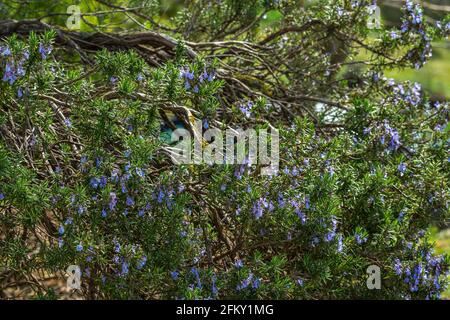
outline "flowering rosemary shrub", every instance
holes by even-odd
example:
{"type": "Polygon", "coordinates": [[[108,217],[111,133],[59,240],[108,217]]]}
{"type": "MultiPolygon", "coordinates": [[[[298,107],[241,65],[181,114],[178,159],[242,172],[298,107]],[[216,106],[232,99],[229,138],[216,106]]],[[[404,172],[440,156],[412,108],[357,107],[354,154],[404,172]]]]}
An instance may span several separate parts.
{"type": "MultiPolygon", "coordinates": [[[[37,295],[59,296],[40,279],[51,274],[65,280],[68,265],[81,266],[81,294],[88,298],[153,299],[327,299],[332,298],[437,299],[445,288],[450,258],[435,255],[427,231],[431,225],[442,225],[449,216],[449,104],[444,101],[430,101],[418,83],[400,83],[384,77],[381,68],[421,67],[431,55],[431,40],[449,35],[449,19],[427,25],[419,6],[407,1],[401,28],[378,30],[376,42],[366,26],[368,2],[360,1],[322,1],[311,7],[293,7],[294,1],[224,2],[191,17],[196,6],[174,18],[180,41],[164,39],[165,49],[122,48],[123,43],[139,43],[126,36],[116,43],[97,32],[91,38],[53,26],[59,32],[23,29],[25,22],[0,43],[0,262],[1,289],[25,279],[37,295]],[[274,175],[262,175],[259,164],[173,164],[169,155],[171,129],[189,127],[193,116],[203,121],[203,128],[278,128],[280,136],[280,170],[274,175]],[[282,22],[264,29],[256,22],[244,28],[252,19],[261,20],[261,9],[283,11],[282,22]],[[359,48],[371,53],[356,80],[344,74],[355,63],[359,48]],[[366,267],[377,264],[381,270],[381,290],[368,290],[366,267]],[[229,12],[240,12],[235,41],[225,21],[229,12]],[[216,22],[216,34],[204,34],[216,22]]],[[[18,23],[0,19],[0,26],[18,23]]]]}

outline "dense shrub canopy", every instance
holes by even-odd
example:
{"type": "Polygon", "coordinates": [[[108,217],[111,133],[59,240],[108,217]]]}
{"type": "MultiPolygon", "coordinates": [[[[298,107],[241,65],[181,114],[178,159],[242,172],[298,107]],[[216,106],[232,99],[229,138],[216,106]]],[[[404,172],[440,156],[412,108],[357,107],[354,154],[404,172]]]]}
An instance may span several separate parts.
{"type": "MultiPolygon", "coordinates": [[[[135,10],[97,0],[95,9],[106,14],[82,16],[82,31],[66,30],[64,20],[65,4],[44,14],[29,4],[0,6],[0,110],[0,275],[2,290],[21,282],[28,283],[39,296],[59,296],[42,280],[52,274],[64,279],[67,266],[80,265],[82,272],[82,294],[87,298],[185,299],[232,298],[322,299],[327,298],[438,298],[446,283],[449,257],[435,255],[427,234],[428,226],[443,223],[449,214],[448,102],[430,101],[418,83],[400,83],[384,77],[383,69],[422,66],[432,54],[431,41],[449,35],[449,18],[433,25],[424,20],[421,7],[407,0],[403,9],[402,28],[367,29],[371,2],[365,1],[225,1],[192,1],[163,22],[155,21],[162,9],[157,3],[135,10]],[[260,174],[261,165],[190,164],[176,165],[171,160],[167,134],[181,125],[193,132],[193,117],[201,120],[204,128],[278,128],[280,135],[280,172],[270,176],[260,174]],[[379,265],[382,277],[382,290],[366,289],[367,266],[379,265]],[[114,23],[125,16],[130,18],[123,31],[114,27],[114,23]],[[23,20],[12,20],[13,13],[20,8],[23,20]]],[[[130,1],[128,8],[139,7],[139,1],[130,1]]]]}

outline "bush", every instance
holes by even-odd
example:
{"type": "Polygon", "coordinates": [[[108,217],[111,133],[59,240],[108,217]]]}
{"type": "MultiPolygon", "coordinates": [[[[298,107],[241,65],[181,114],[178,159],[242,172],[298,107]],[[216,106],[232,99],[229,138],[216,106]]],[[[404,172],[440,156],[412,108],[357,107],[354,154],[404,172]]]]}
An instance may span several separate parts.
{"type": "MultiPolygon", "coordinates": [[[[443,223],[449,214],[448,102],[430,101],[417,83],[397,83],[382,76],[382,67],[422,66],[431,52],[430,40],[448,34],[448,23],[432,27],[421,20],[421,9],[407,2],[402,30],[380,30],[373,44],[366,23],[366,2],[344,1],[320,2],[316,7],[293,9],[291,1],[249,4],[246,13],[255,18],[260,8],[283,12],[281,26],[272,26],[274,33],[250,28],[243,40],[208,43],[201,24],[225,23],[221,6],[214,6],[192,29],[172,50],[163,63],[151,64],[142,51],[105,48],[92,54],[84,48],[65,52],[58,32],[30,33],[27,39],[12,35],[0,44],[0,69],[4,76],[0,86],[1,125],[0,162],[0,269],[3,279],[28,279],[39,298],[45,297],[48,287],[31,275],[55,274],[65,279],[65,271],[70,264],[82,267],[82,293],[86,298],[167,299],[308,299],[391,298],[436,299],[445,288],[450,258],[434,255],[427,231],[429,226],[443,223]],[[170,142],[166,137],[179,126],[189,128],[193,116],[203,121],[203,132],[209,127],[265,129],[276,126],[280,135],[280,172],[269,176],[260,174],[261,165],[247,164],[173,164],[170,157],[170,142]],[[347,43],[357,44],[372,52],[368,67],[355,78],[343,77],[352,58],[338,61],[341,50],[351,57],[358,55],[347,43]],[[376,265],[381,268],[382,290],[367,290],[367,266],[376,265]],[[319,25],[316,31],[284,31],[287,25],[319,25]],[[330,42],[340,48],[330,54],[330,42]],[[88,56],[90,65],[79,62],[88,56]]],[[[226,1],[232,10],[239,12],[234,1],[226,1]]],[[[180,33],[188,20],[179,20],[180,33]]]]}

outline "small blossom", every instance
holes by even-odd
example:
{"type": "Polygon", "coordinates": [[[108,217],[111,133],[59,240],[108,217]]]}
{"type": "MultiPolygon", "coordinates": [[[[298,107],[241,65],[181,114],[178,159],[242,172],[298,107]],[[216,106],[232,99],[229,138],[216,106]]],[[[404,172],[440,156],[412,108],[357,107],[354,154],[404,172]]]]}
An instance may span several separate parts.
{"type": "Polygon", "coordinates": [[[243,267],[243,263],[241,259],[239,259],[235,261],[234,266],[238,269],[239,269],[243,267]]]}

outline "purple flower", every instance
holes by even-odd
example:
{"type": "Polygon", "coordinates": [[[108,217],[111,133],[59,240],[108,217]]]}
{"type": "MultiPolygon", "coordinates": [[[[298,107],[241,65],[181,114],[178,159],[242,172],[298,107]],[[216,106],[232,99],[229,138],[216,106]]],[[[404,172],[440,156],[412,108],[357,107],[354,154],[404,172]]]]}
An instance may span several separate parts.
{"type": "Polygon", "coordinates": [[[320,243],[320,238],[316,236],[314,236],[311,241],[311,245],[314,247],[320,243]]]}
{"type": "Polygon", "coordinates": [[[403,176],[406,170],[406,164],[402,162],[398,165],[398,171],[400,172],[400,176],[403,176]]]}
{"type": "Polygon", "coordinates": [[[58,231],[59,235],[63,235],[65,231],[64,226],[62,225],[60,225],[58,231]]]}
{"type": "Polygon", "coordinates": [[[117,197],[115,193],[113,192],[111,192],[109,198],[110,199],[109,203],[109,207],[110,211],[113,211],[117,204],[117,197]]]}
{"type": "Polygon", "coordinates": [[[253,106],[254,105],[250,102],[246,103],[248,104],[241,104],[239,108],[241,112],[245,115],[246,118],[250,118],[251,114],[251,109],[253,106]]]}
{"type": "Polygon", "coordinates": [[[217,296],[218,294],[218,290],[216,286],[216,277],[214,274],[212,277],[212,289],[211,289],[213,296],[217,296]]]}
{"type": "Polygon", "coordinates": [[[77,210],[78,214],[83,214],[86,210],[86,208],[84,206],[80,205],[77,210]]]}
{"type": "Polygon", "coordinates": [[[0,193],[0,200],[3,200],[5,197],[3,193],[0,193]]]}
{"type": "Polygon", "coordinates": [[[308,196],[306,196],[305,199],[305,207],[306,209],[310,209],[310,200],[308,196]]]}
{"type": "Polygon", "coordinates": [[[197,268],[193,267],[191,269],[191,273],[194,274],[195,277],[197,282],[197,288],[202,288],[202,286],[199,273],[197,268]]]}
{"type": "Polygon", "coordinates": [[[157,201],[158,203],[162,203],[162,202],[164,198],[164,194],[163,190],[160,189],[158,194],[157,201]]]}
{"type": "Polygon", "coordinates": [[[129,266],[127,262],[125,260],[122,264],[122,269],[120,275],[123,276],[127,275],[129,271],[129,266]]]}
{"type": "Polygon", "coordinates": [[[239,259],[235,261],[234,266],[238,269],[242,268],[244,265],[241,259],[239,259]]]}
{"type": "Polygon", "coordinates": [[[147,257],[144,255],[139,261],[137,267],[138,270],[142,269],[146,264],[147,260],[147,257]]]}
{"type": "Polygon", "coordinates": [[[92,177],[90,180],[90,185],[93,189],[97,189],[99,184],[99,179],[95,177],[92,177]]]}
{"type": "Polygon", "coordinates": [[[66,118],[64,121],[65,125],[69,128],[73,127],[72,126],[71,122],[69,118],[66,118]]]}
{"type": "Polygon", "coordinates": [[[261,280],[260,278],[256,278],[253,282],[252,284],[252,288],[255,289],[259,288],[260,284],[261,284],[261,280]]]}
{"type": "Polygon", "coordinates": [[[9,47],[7,45],[5,48],[1,48],[0,46],[0,51],[2,56],[7,57],[5,56],[9,56],[11,55],[11,51],[9,47]]]}
{"type": "Polygon", "coordinates": [[[133,206],[135,203],[133,198],[129,196],[127,196],[126,203],[127,206],[133,206]]]}
{"type": "Polygon", "coordinates": [[[397,259],[399,258],[395,259],[394,264],[394,268],[395,272],[397,275],[401,275],[402,273],[402,265],[399,259],[397,259]]]}
{"type": "Polygon", "coordinates": [[[253,278],[253,274],[251,273],[250,273],[247,278],[242,281],[241,283],[237,285],[236,289],[239,291],[248,287],[253,278]]]}
{"type": "Polygon", "coordinates": [[[39,44],[39,48],[38,50],[41,55],[42,59],[44,59],[44,61],[47,57],[52,51],[52,47],[53,46],[49,45],[46,46],[42,43],[39,44]]]}
{"type": "Polygon", "coordinates": [[[262,217],[263,215],[262,201],[260,198],[258,201],[254,203],[252,210],[253,213],[256,219],[258,219],[262,217]]]}
{"type": "Polygon", "coordinates": [[[395,40],[396,39],[400,37],[397,33],[396,31],[391,31],[390,34],[391,39],[395,40]]]}
{"type": "Polygon", "coordinates": [[[362,244],[366,242],[367,241],[367,237],[361,237],[363,236],[358,233],[355,233],[355,237],[356,241],[358,244],[362,244]]]}
{"type": "Polygon", "coordinates": [[[177,280],[178,278],[179,272],[177,271],[174,271],[170,272],[170,274],[173,280],[177,280]]]}

